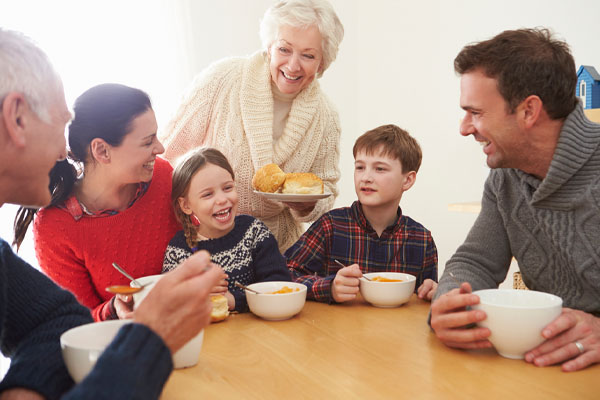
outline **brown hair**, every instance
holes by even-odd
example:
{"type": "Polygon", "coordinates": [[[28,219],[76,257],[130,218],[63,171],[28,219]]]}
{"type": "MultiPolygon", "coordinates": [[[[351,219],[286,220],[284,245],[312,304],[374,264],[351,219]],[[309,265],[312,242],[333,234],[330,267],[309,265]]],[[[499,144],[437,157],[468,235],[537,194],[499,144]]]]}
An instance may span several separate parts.
{"type": "Polygon", "coordinates": [[[545,110],[552,119],[563,119],[574,110],[577,104],[575,93],[577,78],[574,60],[567,43],[553,38],[549,29],[537,28],[531,29],[507,30],[488,40],[465,46],[454,60],[455,71],[461,75],[481,68],[486,76],[496,79],[499,92],[508,104],[509,112],[513,113],[518,105],[528,96],[537,95],[542,100],[545,110]]]}
{"type": "Polygon", "coordinates": [[[355,143],[353,149],[353,154],[355,158],[358,151],[364,151],[368,154],[372,154],[381,148],[382,155],[398,159],[401,163],[403,173],[413,171],[418,172],[422,158],[422,151],[417,141],[406,131],[393,124],[380,126],[365,133],[358,138],[355,143]]]}
{"type": "Polygon", "coordinates": [[[232,168],[226,157],[218,149],[202,147],[189,152],[177,160],[177,164],[173,170],[172,179],[171,203],[177,220],[182,224],[187,243],[190,247],[194,247],[197,241],[197,230],[190,221],[190,217],[181,210],[178,199],[187,195],[191,181],[194,175],[208,164],[212,164],[220,167],[228,171],[231,175],[232,179],[236,179],[232,168]]]}

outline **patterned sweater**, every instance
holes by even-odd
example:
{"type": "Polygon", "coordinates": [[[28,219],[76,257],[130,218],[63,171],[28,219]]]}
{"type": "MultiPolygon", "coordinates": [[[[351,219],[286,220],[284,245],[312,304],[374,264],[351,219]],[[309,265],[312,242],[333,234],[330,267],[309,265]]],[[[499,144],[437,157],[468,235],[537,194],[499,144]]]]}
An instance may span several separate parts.
{"type": "MultiPolygon", "coordinates": [[[[291,281],[291,276],[286,266],[285,260],[277,248],[277,242],[266,226],[259,220],[247,215],[238,215],[235,219],[235,225],[233,230],[221,238],[198,241],[198,250],[207,250],[211,255],[212,261],[222,267],[228,275],[228,288],[235,299],[235,311],[244,312],[248,310],[245,293],[235,285],[236,280],[245,285],[265,281],[291,281]]],[[[192,249],[187,245],[183,231],[179,231],[170,242],[164,255],[163,272],[169,271],[175,268],[192,254],[192,249]]]]}
{"type": "Polygon", "coordinates": [[[230,162],[236,174],[236,183],[240,201],[238,213],[251,215],[261,219],[273,233],[283,251],[293,244],[303,231],[301,223],[313,221],[332,207],[337,193],[336,183],[340,175],[338,167],[340,130],[337,112],[322,92],[316,80],[297,95],[294,101],[282,136],[277,141],[273,141],[273,98],[269,66],[261,52],[246,58],[232,58],[215,63],[199,74],[172,121],[166,128],[162,140],[166,148],[165,157],[172,161],[187,151],[202,145],[214,147],[223,152],[230,162]],[[335,194],[326,199],[320,200],[310,214],[303,217],[280,202],[268,200],[253,192],[251,181],[256,170],[268,163],[276,163],[286,172],[311,172],[323,179],[326,191],[335,194]]]}
{"type": "Polygon", "coordinates": [[[47,399],[80,400],[158,399],[173,366],[170,352],[160,337],[144,325],[131,323],[122,328],[115,339],[98,360],[95,369],[81,383],[74,387],[63,360],[60,343],[61,334],[71,328],[92,321],[89,311],[78,303],[71,293],[59,288],[46,277],[14,254],[7,243],[0,239],[0,347],[3,354],[11,358],[11,366],[0,384],[0,392],[13,388],[22,387],[38,392],[47,399]]]}
{"type": "Polygon", "coordinates": [[[81,303],[92,310],[95,321],[116,318],[110,302],[112,295],[104,290],[109,285],[129,285],[129,281],[111,266],[114,261],[124,268],[135,278],[160,273],[164,252],[169,240],[180,227],[176,220],[170,203],[171,181],[171,167],[167,161],[157,158],[152,181],[146,193],[129,208],[115,215],[94,218],[84,217],[76,221],[68,210],[56,207],[45,208],[39,211],[34,222],[34,242],[37,256],[41,269],[60,286],[71,291],[81,303]]]}
{"type": "MultiPolygon", "coordinates": [[[[465,241],[446,265],[446,269],[462,280],[470,282],[474,290],[497,287],[505,278],[512,256],[516,258],[525,284],[531,289],[551,293],[562,297],[564,306],[600,315],[600,126],[588,121],[579,105],[567,118],[562,128],[556,149],[546,177],[542,180],[516,169],[495,169],[491,171],[485,185],[482,202],[482,210],[465,241]]],[[[456,286],[444,272],[436,294],[436,298],[456,286]]]]}

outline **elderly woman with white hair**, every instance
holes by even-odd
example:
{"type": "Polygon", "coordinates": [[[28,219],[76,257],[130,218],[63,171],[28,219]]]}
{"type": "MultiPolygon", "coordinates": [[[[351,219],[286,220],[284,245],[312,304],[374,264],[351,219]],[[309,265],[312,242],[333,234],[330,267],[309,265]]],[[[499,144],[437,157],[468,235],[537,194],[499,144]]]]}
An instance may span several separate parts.
{"type": "Polygon", "coordinates": [[[343,27],[331,5],[326,0],[282,0],[267,10],[261,22],[260,33],[263,49],[249,57],[228,58],[215,63],[199,74],[175,116],[166,129],[162,139],[166,149],[165,157],[171,161],[191,149],[204,145],[218,148],[226,155],[236,173],[239,198],[239,213],[252,215],[262,220],[275,235],[281,252],[291,246],[302,233],[301,223],[313,221],[332,207],[337,193],[340,127],[337,111],[321,90],[317,80],[335,59],[344,33],[343,27]],[[334,194],[319,201],[295,203],[282,203],[269,200],[253,192],[251,181],[256,170],[269,163],[275,163],[286,172],[311,172],[323,179],[325,191],[334,194]]]}

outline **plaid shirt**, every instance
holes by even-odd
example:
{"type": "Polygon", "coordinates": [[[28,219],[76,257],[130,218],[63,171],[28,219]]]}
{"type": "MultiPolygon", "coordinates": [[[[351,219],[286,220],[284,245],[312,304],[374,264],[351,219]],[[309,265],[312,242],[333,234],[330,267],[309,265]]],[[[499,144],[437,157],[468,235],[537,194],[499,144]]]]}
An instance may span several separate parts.
{"type": "Polygon", "coordinates": [[[398,219],[384,230],[380,238],[363,213],[359,202],[355,201],[351,207],[340,208],[332,210],[315,221],[293,246],[285,252],[289,268],[292,272],[295,282],[305,284],[308,288],[308,298],[316,301],[333,302],[331,291],[332,282],[337,272],[341,268],[334,260],[338,260],[345,265],[358,264],[363,272],[399,272],[413,274],[416,278],[415,291],[427,277],[437,282],[437,250],[430,232],[421,225],[409,217],[403,215],[398,207],[398,219]]]}

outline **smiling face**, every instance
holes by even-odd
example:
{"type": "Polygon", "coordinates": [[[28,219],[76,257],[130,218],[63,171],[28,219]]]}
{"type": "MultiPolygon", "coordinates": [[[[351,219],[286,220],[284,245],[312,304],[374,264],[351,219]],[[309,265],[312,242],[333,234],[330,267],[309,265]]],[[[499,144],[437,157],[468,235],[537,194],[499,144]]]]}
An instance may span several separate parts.
{"type": "Polygon", "coordinates": [[[368,209],[384,209],[395,210],[398,206],[403,193],[411,187],[417,174],[413,171],[403,173],[401,161],[382,154],[381,148],[374,150],[373,154],[368,154],[363,150],[357,151],[355,158],[354,181],[356,194],[366,214],[368,209]]]}
{"type": "Polygon", "coordinates": [[[179,198],[179,205],[184,213],[188,215],[194,214],[200,222],[197,233],[208,238],[218,238],[224,236],[234,228],[238,202],[238,198],[234,180],[230,173],[225,169],[213,164],[207,164],[193,175],[185,196],[179,198]]]}
{"type": "Polygon", "coordinates": [[[157,138],[157,123],[153,110],[150,109],[145,112],[134,119],[131,125],[131,131],[125,135],[122,142],[119,146],[111,148],[111,164],[115,173],[115,179],[119,182],[123,184],[143,182],[149,182],[152,178],[156,156],[164,152],[164,148],[157,138]]]}
{"type": "Polygon", "coordinates": [[[487,163],[490,168],[519,168],[523,152],[527,147],[517,121],[517,114],[509,114],[507,103],[498,91],[496,79],[488,77],[479,69],[462,75],[461,80],[461,89],[460,104],[466,113],[460,125],[460,133],[464,136],[473,135],[475,139],[483,145],[483,151],[487,156],[487,163]]]}
{"type": "Polygon", "coordinates": [[[321,50],[322,37],[317,27],[313,26],[306,28],[300,28],[284,25],[279,28],[278,38],[274,42],[269,49],[270,62],[269,66],[272,80],[280,91],[285,94],[297,94],[311,83],[314,79],[322,64],[322,48],[321,50]]]}

